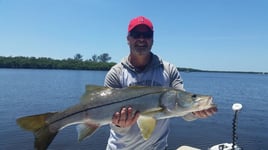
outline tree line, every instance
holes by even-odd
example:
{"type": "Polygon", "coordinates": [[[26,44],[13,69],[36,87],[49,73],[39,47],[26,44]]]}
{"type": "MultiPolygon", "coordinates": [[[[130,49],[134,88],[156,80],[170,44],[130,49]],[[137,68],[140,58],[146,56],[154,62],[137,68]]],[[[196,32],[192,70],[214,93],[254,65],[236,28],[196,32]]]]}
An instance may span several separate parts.
{"type": "Polygon", "coordinates": [[[16,56],[14,57],[10,56],[8,57],[0,56],[0,68],[19,68],[40,69],[61,69],[82,70],[109,70],[116,63],[112,62],[108,62],[112,59],[111,58],[108,53],[104,53],[100,55],[98,55],[94,54],[91,59],[83,60],[83,56],[80,54],[75,54],[73,58],[61,59],[54,59],[46,57],[32,57],[16,56]]]}
{"type": "MultiPolygon", "coordinates": [[[[75,54],[73,58],[61,59],[54,59],[46,57],[32,57],[16,56],[14,57],[10,56],[8,57],[0,56],[0,68],[18,68],[39,69],[61,69],[80,70],[108,70],[117,63],[113,62],[108,62],[112,59],[111,58],[108,53],[104,53],[100,55],[98,55],[94,54],[90,59],[83,60],[83,56],[82,55],[78,53],[79,54],[75,54]]],[[[228,71],[212,71],[202,70],[190,68],[185,68],[180,67],[176,68],[180,71],[185,72],[215,72],[236,73],[241,73],[268,74],[267,72],[250,72],[228,71]]]]}

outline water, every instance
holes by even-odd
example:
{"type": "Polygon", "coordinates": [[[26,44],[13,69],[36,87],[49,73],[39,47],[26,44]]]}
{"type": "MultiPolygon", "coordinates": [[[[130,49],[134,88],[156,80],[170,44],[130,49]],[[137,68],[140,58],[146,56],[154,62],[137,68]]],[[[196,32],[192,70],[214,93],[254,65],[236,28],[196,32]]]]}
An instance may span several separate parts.
{"type": "MultiPolygon", "coordinates": [[[[205,149],[215,144],[227,142],[232,142],[232,126],[233,112],[231,109],[233,103],[238,102],[243,103],[243,110],[239,113],[237,135],[238,133],[238,144],[246,150],[264,150],[268,149],[268,120],[267,122],[268,115],[267,111],[268,101],[268,75],[251,74],[213,73],[181,73],[187,90],[193,92],[213,95],[214,101],[218,106],[219,112],[212,117],[205,119],[201,119],[191,122],[187,122],[180,118],[171,119],[171,132],[168,140],[169,144],[168,149],[175,149],[181,145],[188,145],[205,149]]],[[[103,85],[104,78],[106,73],[105,71],[80,71],[58,70],[37,70],[15,69],[0,69],[0,133],[1,137],[0,142],[0,149],[7,150],[19,149],[24,150],[31,150],[33,146],[33,137],[32,133],[22,130],[17,126],[15,121],[18,117],[22,116],[61,110],[78,102],[86,84],[90,84],[103,85]]],[[[106,143],[109,133],[108,126],[105,126],[100,129],[91,137],[81,142],[77,142],[76,128],[73,126],[61,130],[49,147],[50,150],[84,150],[105,149],[106,143]]]]}

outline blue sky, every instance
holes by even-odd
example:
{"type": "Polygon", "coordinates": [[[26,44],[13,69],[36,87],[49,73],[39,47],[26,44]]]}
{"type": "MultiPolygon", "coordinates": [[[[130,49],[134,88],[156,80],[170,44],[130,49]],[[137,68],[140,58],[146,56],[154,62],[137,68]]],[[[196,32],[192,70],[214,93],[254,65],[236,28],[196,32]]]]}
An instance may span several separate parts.
{"type": "Polygon", "coordinates": [[[232,71],[247,71],[268,72],[268,1],[264,0],[170,0],[166,1],[160,0],[139,0],[133,1],[119,0],[21,0],[0,0],[0,56],[23,56],[48,57],[56,59],[71,58],[78,53],[82,54],[84,59],[89,59],[95,54],[109,53],[113,62],[118,62],[130,52],[126,41],[127,27],[130,20],[135,17],[141,15],[148,17],[153,22],[155,31],[154,44],[152,51],[164,59],[174,64],[179,67],[186,67],[205,70],[232,71]]]}

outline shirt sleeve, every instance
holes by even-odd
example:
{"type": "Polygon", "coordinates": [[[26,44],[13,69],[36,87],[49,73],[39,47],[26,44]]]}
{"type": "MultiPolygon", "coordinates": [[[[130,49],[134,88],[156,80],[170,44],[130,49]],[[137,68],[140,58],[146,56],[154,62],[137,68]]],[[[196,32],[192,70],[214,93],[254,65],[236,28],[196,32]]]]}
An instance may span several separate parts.
{"type": "Polygon", "coordinates": [[[165,62],[164,63],[164,67],[167,72],[168,72],[170,79],[170,87],[172,87],[178,89],[184,90],[183,83],[183,81],[177,68],[172,64],[165,62]]]}
{"type": "Polygon", "coordinates": [[[104,86],[112,88],[122,88],[122,85],[120,83],[119,74],[121,69],[120,69],[117,64],[116,66],[112,67],[108,72],[106,75],[104,83],[104,86]]]}

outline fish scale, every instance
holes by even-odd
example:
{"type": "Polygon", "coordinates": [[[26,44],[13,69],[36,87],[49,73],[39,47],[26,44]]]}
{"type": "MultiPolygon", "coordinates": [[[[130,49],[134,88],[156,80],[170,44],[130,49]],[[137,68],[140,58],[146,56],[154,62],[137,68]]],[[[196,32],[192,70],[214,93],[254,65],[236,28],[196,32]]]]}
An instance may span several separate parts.
{"type": "Polygon", "coordinates": [[[37,115],[22,117],[17,119],[17,124],[22,128],[34,132],[35,139],[35,143],[34,145],[35,149],[41,150],[46,149],[60,130],[71,125],[78,125],[78,137],[79,141],[91,135],[100,127],[111,123],[113,114],[124,107],[130,107],[135,111],[139,111],[140,113],[137,123],[142,136],[145,140],[149,139],[155,127],[157,120],[175,117],[181,117],[195,111],[198,111],[212,107],[216,107],[212,102],[212,98],[211,96],[195,94],[177,89],[168,87],[146,87],[140,86],[128,87],[120,89],[114,89],[100,86],[88,85],[85,92],[81,98],[81,102],[62,111],[58,112],[41,114],[37,115]]]}

